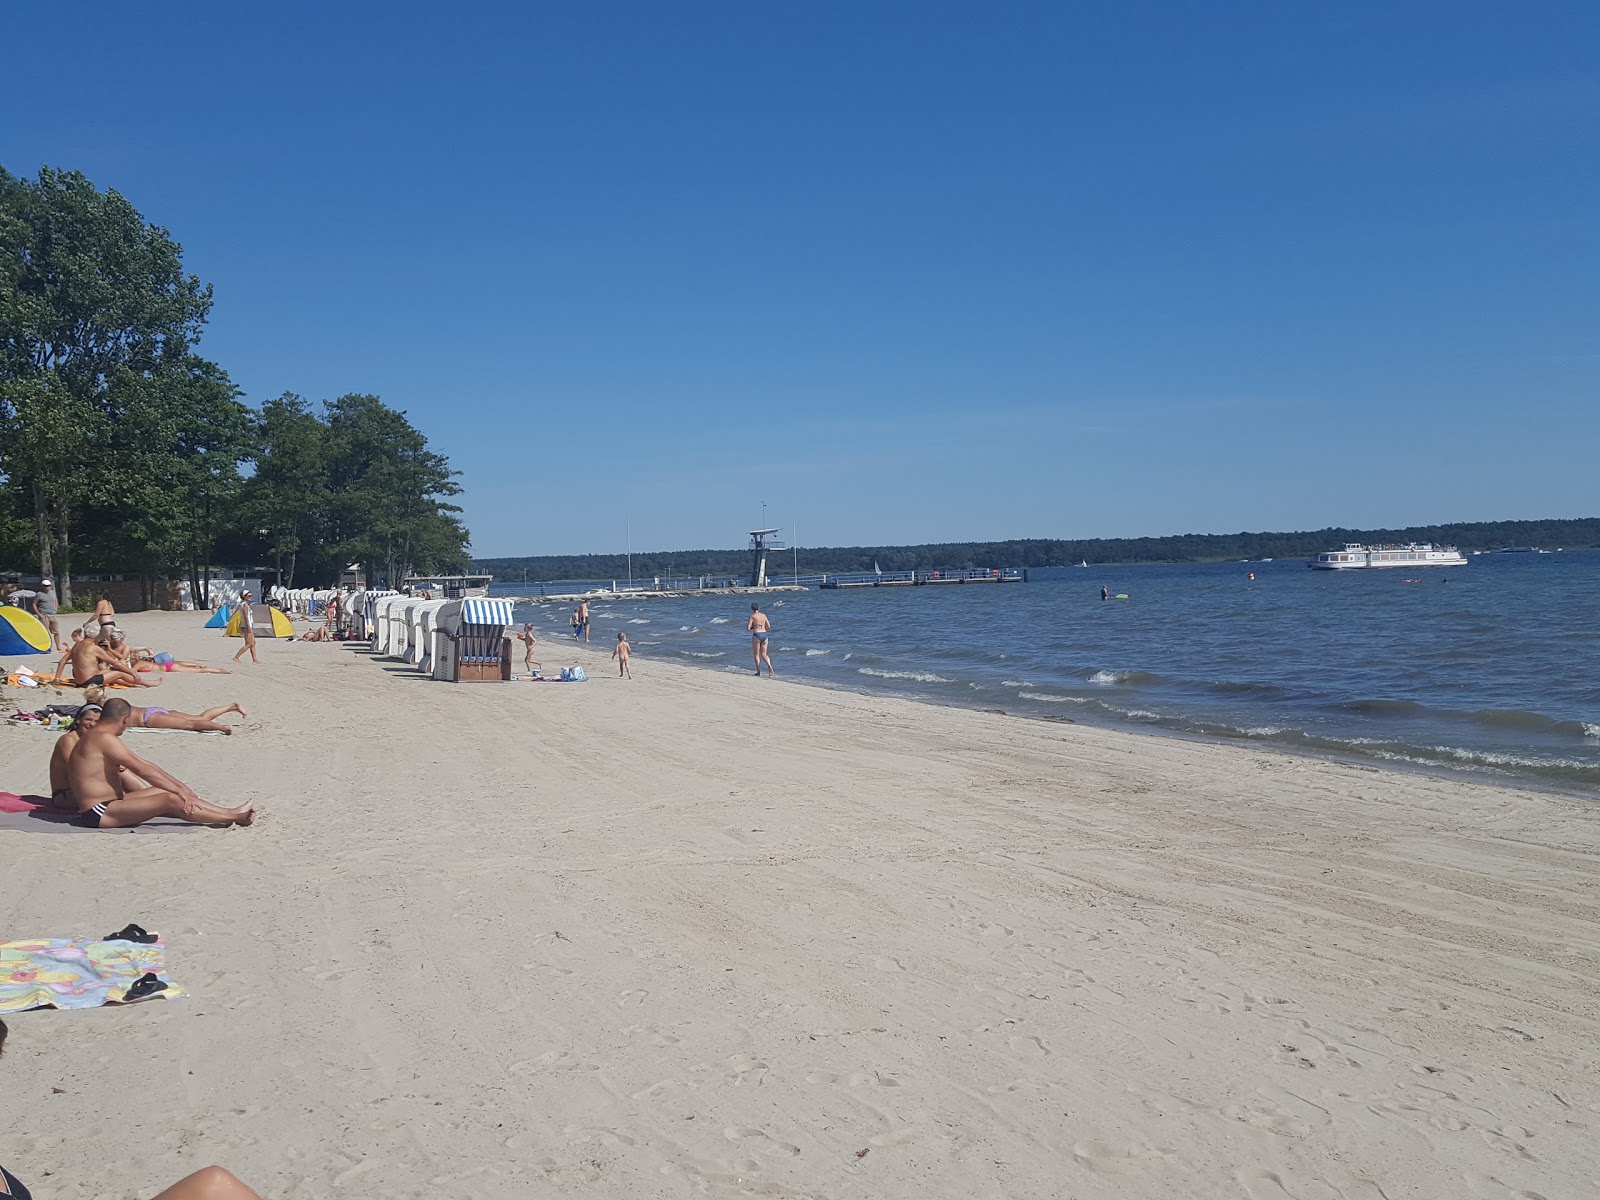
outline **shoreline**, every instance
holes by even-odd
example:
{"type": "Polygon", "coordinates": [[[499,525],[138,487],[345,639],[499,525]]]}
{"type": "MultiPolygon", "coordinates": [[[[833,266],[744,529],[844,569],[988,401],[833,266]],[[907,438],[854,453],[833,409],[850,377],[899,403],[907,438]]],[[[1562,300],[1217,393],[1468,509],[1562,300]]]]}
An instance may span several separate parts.
{"type": "MultiPolygon", "coordinates": [[[[1387,771],[1446,781],[1514,788],[1593,803],[1600,802],[1600,787],[1591,783],[1496,769],[1488,765],[1462,766],[1362,753],[1357,750],[1298,745],[1266,737],[1182,729],[1156,724],[1102,718],[1097,714],[1068,716],[988,705],[981,701],[965,703],[929,694],[904,693],[812,677],[779,674],[784,681],[838,693],[876,698],[889,698],[951,710],[999,715],[1020,720],[1102,729],[1134,736],[1186,741],[1204,745],[1235,746],[1258,752],[1273,752],[1301,759],[1336,762],[1360,769],[1387,771]]],[[[641,661],[658,662],[733,677],[754,672],[686,661],[678,657],[651,659],[646,651],[641,661]]],[[[577,645],[570,638],[538,629],[542,645],[577,645]]],[[[586,653],[599,653],[599,648],[592,642],[586,653]]],[[[779,656],[774,665],[783,665],[779,656]]]]}
{"type": "MultiPolygon", "coordinates": [[[[1083,725],[1009,718],[889,696],[760,683],[639,655],[631,682],[606,675],[608,646],[580,648],[585,685],[443,685],[340,644],[262,642],[260,668],[164,679],[158,702],[188,709],[238,698],[252,713],[232,737],[151,736],[136,748],[220,803],[261,802],[264,819],[249,830],[45,837],[0,828],[0,901],[8,937],[96,935],[132,920],[165,936],[169,974],[189,995],[120,1008],[13,1015],[0,1097],[27,1118],[0,1130],[0,1163],[58,1196],[147,1195],[195,1168],[218,1161],[268,1197],[338,1193],[493,1198],[584,1191],[610,1196],[1006,1196],[1138,1200],[1172,1197],[1574,1195],[1600,1173],[1592,1124],[1600,1021],[1600,812],[1581,800],[1083,725]]],[[[197,629],[196,614],[132,614],[139,637],[191,659],[224,664],[239,642],[197,629]]],[[[0,788],[32,792],[43,781],[49,739],[0,729],[0,788]]]]}

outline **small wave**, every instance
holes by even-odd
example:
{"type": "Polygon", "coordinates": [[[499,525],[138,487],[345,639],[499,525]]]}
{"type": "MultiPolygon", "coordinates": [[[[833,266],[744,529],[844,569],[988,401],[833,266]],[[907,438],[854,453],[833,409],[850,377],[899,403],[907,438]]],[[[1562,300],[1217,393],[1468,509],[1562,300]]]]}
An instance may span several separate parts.
{"type": "Polygon", "coordinates": [[[899,679],[927,683],[951,683],[956,681],[930,672],[885,671],[870,667],[860,667],[856,669],[860,674],[889,679],[899,679]]]}
{"type": "Polygon", "coordinates": [[[707,659],[711,659],[720,658],[725,656],[725,652],[708,652],[686,651],[684,653],[689,656],[707,659]]]}
{"type": "Polygon", "coordinates": [[[1159,676],[1146,672],[1134,670],[1113,671],[1109,670],[1099,670],[1089,677],[1088,682],[1100,685],[1110,685],[1114,684],[1131,685],[1159,682],[1159,676]]]}
{"type": "Polygon", "coordinates": [[[1276,698],[1285,696],[1285,690],[1280,686],[1269,684],[1245,681],[1218,680],[1206,685],[1209,690],[1224,695],[1236,695],[1257,696],[1265,698],[1276,698]]]}
{"type": "Polygon", "coordinates": [[[1586,738],[1600,739],[1600,723],[1582,723],[1583,733],[1586,738]]]}
{"type": "Polygon", "coordinates": [[[804,650],[805,657],[812,657],[826,655],[832,652],[826,649],[813,649],[804,650]]]}
{"type": "Polygon", "coordinates": [[[1425,706],[1414,701],[1378,699],[1364,699],[1340,703],[1336,707],[1342,711],[1363,715],[1378,716],[1407,716],[1420,714],[1426,711],[1425,706]]]}
{"type": "Polygon", "coordinates": [[[1018,693],[1018,699],[1036,702],[1053,703],[1085,703],[1082,698],[1031,691],[1023,691],[1018,693]]]}
{"type": "Polygon", "coordinates": [[[684,625],[679,627],[679,632],[700,632],[699,627],[695,627],[684,625]]]}
{"type": "Polygon", "coordinates": [[[1022,688],[1031,686],[1029,682],[1025,681],[1008,679],[1003,681],[1001,686],[1011,688],[1022,688]]]}
{"type": "Polygon", "coordinates": [[[712,618],[710,624],[726,624],[731,622],[731,618],[717,617],[719,618],[712,618]]]}
{"type": "Polygon", "coordinates": [[[1564,721],[1526,710],[1502,710],[1486,709],[1473,712],[1471,716],[1474,722],[1485,726],[1550,733],[1563,733],[1575,736],[1595,736],[1600,726],[1578,721],[1564,721]]]}
{"type": "Polygon", "coordinates": [[[644,618],[635,618],[628,621],[627,623],[631,625],[642,625],[651,623],[650,619],[644,618]]]}

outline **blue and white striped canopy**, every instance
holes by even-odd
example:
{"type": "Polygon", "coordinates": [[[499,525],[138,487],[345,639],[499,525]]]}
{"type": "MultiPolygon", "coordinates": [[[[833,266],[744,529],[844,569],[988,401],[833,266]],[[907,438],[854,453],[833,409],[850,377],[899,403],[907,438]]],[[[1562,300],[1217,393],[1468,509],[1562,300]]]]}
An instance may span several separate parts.
{"type": "Polygon", "coordinates": [[[480,597],[473,597],[462,600],[462,622],[467,624],[507,626],[513,622],[512,604],[509,600],[480,597]]]}
{"type": "Polygon", "coordinates": [[[368,591],[364,600],[365,614],[368,619],[372,618],[377,601],[387,597],[397,595],[397,591],[389,590],[368,591]]]}

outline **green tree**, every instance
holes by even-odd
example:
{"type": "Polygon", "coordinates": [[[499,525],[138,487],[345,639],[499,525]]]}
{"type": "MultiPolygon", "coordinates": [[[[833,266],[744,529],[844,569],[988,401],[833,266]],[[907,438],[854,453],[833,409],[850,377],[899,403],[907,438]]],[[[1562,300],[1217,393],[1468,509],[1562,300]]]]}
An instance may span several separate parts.
{"type": "Polygon", "coordinates": [[[428,448],[426,437],[409,422],[404,413],[385,406],[377,396],[350,393],[326,404],[331,450],[329,476],[332,539],[343,555],[373,564],[384,563],[386,580],[394,587],[407,569],[465,565],[467,533],[455,515],[461,510],[444,499],[461,491],[446,457],[428,448]]]}
{"type": "Polygon", "coordinates": [[[117,419],[151,381],[183,374],[212,303],[212,288],[182,269],[182,250],[165,229],[151,224],[116,190],[99,191],[82,173],[42,167],[33,181],[0,169],[0,434],[0,473],[26,489],[38,542],[41,574],[58,577],[62,601],[69,602],[74,507],[138,492],[138,481],[125,477],[140,467],[137,456],[123,456],[115,447],[129,432],[117,419]]]}
{"type": "MultiPolygon", "coordinates": [[[[257,448],[254,475],[245,486],[240,505],[243,518],[264,537],[286,586],[292,586],[302,551],[319,549],[327,537],[328,525],[330,445],[327,428],[301,396],[288,392],[264,404],[256,421],[257,448]],[[287,573],[282,565],[287,555],[287,573]]],[[[325,562],[312,563],[314,571],[325,569],[325,562]]]]}

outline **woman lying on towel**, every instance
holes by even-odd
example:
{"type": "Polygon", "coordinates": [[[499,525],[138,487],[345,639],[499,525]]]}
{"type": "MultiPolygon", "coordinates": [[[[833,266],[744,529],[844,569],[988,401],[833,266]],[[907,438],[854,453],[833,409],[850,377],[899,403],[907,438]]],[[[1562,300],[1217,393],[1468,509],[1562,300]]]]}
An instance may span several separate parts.
{"type": "MultiPolygon", "coordinates": [[[[263,1200],[260,1196],[222,1167],[211,1166],[189,1175],[157,1195],[153,1200],[263,1200]]],[[[32,1200],[32,1195],[28,1188],[4,1167],[0,1165],[0,1200],[32,1200]]],[[[8,1031],[4,1021],[0,1021],[0,1052],[2,1054],[8,1031]]]]}
{"type": "MultiPolygon", "coordinates": [[[[211,708],[200,714],[191,714],[162,707],[149,707],[131,706],[132,710],[128,723],[130,728],[168,729],[199,732],[221,732],[232,735],[232,727],[220,723],[216,718],[233,711],[246,718],[247,711],[237,702],[211,708]]],[[[91,706],[105,702],[103,689],[91,688],[86,690],[85,695],[91,706]]]]}
{"type": "Polygon", "coordinates": [[[112,654],[118,657],[130,670],[138,672],[195,673],[228,674],[229,670],[176,659],[169,653],[159,653],[148,647],[130,647],[120,633],[106,632],[99,641],[112,654]]]}

